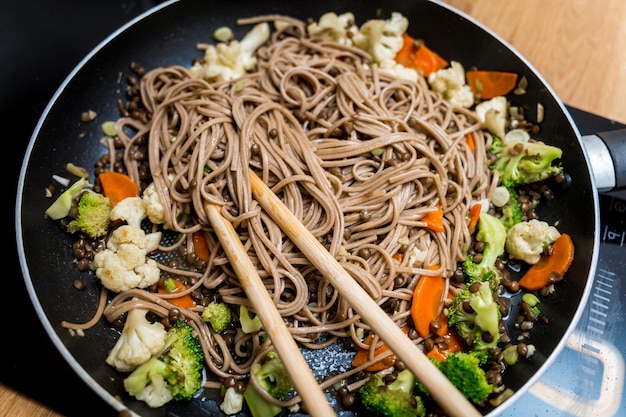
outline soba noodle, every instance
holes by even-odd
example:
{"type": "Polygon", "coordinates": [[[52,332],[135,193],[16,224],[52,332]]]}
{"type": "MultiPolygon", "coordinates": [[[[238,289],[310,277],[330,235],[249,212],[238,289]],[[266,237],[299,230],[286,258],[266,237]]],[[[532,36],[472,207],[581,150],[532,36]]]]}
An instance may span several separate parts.
{"type": "MultiPolygon", "coordinates": [[[[139,184],[143,179],[131,150],[134,144],[148,139],[150,173],[165,209],[165,229],[183,237],[158,248],[164,254],[190,244],[192,232],[203,231],[213,252],[204,270],[184,270],[158,262],[164,276],[184,275],[192,279],[188,293],[204,287],[228,304],[250,306],[212,230],[203,206],[208,202],[220,205],[222,214],[232,222],[274,301],[296,340],[306,348],[321,349],[347,337],[358,347],[371,349],[370,362],[349,372],[357,372],[380,358],[372,356],[379,339],[370,346],[362,341],[369,328],[253,199],[246,168],[251,166],[295,214],[327,248],[400,327],[410,321],[410,301],[417,282],[424,275],[440,276],[448,282],[458,262],[464,259],[473,241],[467,223],[470,202],[487,198],[496,183],[485,161],[488,141],[474,112],[447,103],[421,76],[417,82],[400,79],[378,69],[361,49],[307,38],[303,21],[283,18],[288,25],[272,34],[272,40],[258,50],[258,69],[234,81],[211,83],[197,77],[190,69],[179,66],[160,67],[147,72],[141,79],[141,100],[151,118],[144,123],[126,116],[118,120],[118,131],[126,149],[124,163],[129,175],[139,184]],[[443,210],[443,231],[433,232],[423,219],[427,212],[443,210]],[[469,147],[465,136],[472,135],[474,148],[469,147]]],[[[260,334],[245,335],[232,348],[200,318],[201,306],[181,312],[198,331],[209,370],[219,378],[246,378],[260,351],[271,349],[271,342],[263,340],[260,334]],[[254,350],[248,355],[242,346],[251,341],[254,350]]],[[[174,306],[165,295],[134,289],[114,296],[103,312],[111,322],[132,308],[145,308],[164,318],[174,306]]],[[[327,386],[346,375],[340,375],[321,384],[327,386]]]]}

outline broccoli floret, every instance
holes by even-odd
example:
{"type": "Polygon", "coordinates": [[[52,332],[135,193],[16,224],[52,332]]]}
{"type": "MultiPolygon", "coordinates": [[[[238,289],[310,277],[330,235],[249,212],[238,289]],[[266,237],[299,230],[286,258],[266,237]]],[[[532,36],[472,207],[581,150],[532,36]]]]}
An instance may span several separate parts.
{"type": "Polygon", "coordinates": [[[540,181],[547,179],[561,171],[560,165],[553,165],[554,161],[561,157],[562,153],[561,149],[557,147],[548,145],[540,141],[525,141],[514,140],[505,142],[500,138],[494,136],[492,144],[489,149],[489,153],[493,154],[496,158],[490,165],[490,169],[499,171],[500,182],[507,187],[514,187],[540,181]]]}
{"type": "Polygon", "coordinates": [[[423,417],[425,414],[425,408],[421,397],[413,394],[416,387],[416,380],[414,376],[407,368],[398,373],[396,380],[386,386],[381,375],[377,374],[372,375],[368,381],[358,390],[360,400],[366,410],[368,410],[373,416],[412,417],[423,417]]]}
{"type": "Polygon", "coordinates": [[[93,192],[86,192],[81,195],[77,208],[77,217],[69,222],[67,226],[67,231],[71,233],[82,232],[93,238],[97,238],[106,235],[110,221],[111,206],[108,198],[101,194],[93,192]]]}
{"type": "Polygon", "coordinates": [[[226,303],[213,301],[206,306],[202,313],[202,318],[205,322],[209,322],[216,333],[221,333],[226,330],[231,321],[232,317],[230,307],[226,303]]]}
{"type": "MultiPolygon", "coordinates": [[[[262,388],[273,397],[277,399],[282,400],[290,393],[294,386],[283,363],[278,355],[276,351],[270,351],[262,364],[256,364],[251,371],[251,377],[256,378],[262,388]]],[[[249,383],[244,392],[244,398],[248,406],[253,417],[271,417],[276,415],[283,411],[281,407],[270,403],[261,396],[252,383],[249,383]]]]}
{"type": "Polygon", "coordinates": [[[482,259],[477,263],[474,262],[474,256],[469,253],[461,266],[466,277],[466,281],[468,285],[474,282],[483,282],[490,281],[494,289],[499,283],[500,274],[495,265],[498,257],[504,252],[507,234],[506,228],[500,220],[494,216],[483,211],[479,216],[478,229],[475,239],[486,244],[482,253],[482,259]]]}
{"type": "Polygon", "coordinates": [[[481,367],[488,356],[487,351],[471,351],[469,352],[456,352],[449,354],[445,361],[432,361],[456,388],[469,400],[477,404],[485,400],[493,391],[493,385],[489,384],[486,378],[485,372],[481,367]]]}
{"type": "Polygon", "coordinates": [[[172,399],[177,400],[190,400],[201,387],[202,383],[202,373],[204,361],[202,348],[199,341],[193,334],[194,328],[183,320],[179,320],[170,328],[165,336],[165,344],[162,350],[134,370],[129,376],[124,379],[124,386],[127,392],[138,399],[145,401],[148,405],[154,408],[160,407],[172,399]]]}
{"type": "Polygon", "coordinates": [[[502,207],[502,216],[500,219],[504,225],[507,231],[516,224],[522,222],[524,219],[524,215],[520,204],[518,200],[518,195],[516,191],[510,187],[506,187],[509,194],[509,199],[507,203],[502,207]]]}
{"type": "Polygon", "coordinates": [[[498,304],[493,298],[492,289],[487,281],[481,283],[476,283],[461,290],[454,297],[449,307],[444,310],[450,325],[456,329],[458,333],[466,342],[472,350],[483,350],[492,348],[499,342],[499,322],[501,315],[498,304]]]}

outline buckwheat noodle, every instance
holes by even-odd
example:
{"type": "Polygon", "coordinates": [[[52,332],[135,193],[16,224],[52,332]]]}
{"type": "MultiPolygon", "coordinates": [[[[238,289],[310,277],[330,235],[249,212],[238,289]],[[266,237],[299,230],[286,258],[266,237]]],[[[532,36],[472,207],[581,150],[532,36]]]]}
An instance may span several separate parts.
{"type": "MultiPolygon", "coordinates": [[[[272,40],[258,50],[258,70],[232,81],[211,83],[197,77],[190,69],[180,66],[160,67],[147,72],[141,80],[141,101],[151,116],[146,123],[122,117],[117,124],[126,145],[125,166],[138,184],[141,176],[129,150],[134,142],[149,139],[149,161],[152,178],[165,208],[165,228],[187,237],[160,248],[163,253],[189,243],[191,233],[203,230],[212,248],[211,259],[204,272],[186,271],[159,263],[165,274],[187,274],[193,284],[189,292],[202,288],[213,290],[224,302],[251,307],[215,237],[203,208],[206,201],[222,206],[222,214],[232,222],[295,339],[307,348],[320,349],[347,337],[357,346],[368,348],[361,340],[370,329],[252,198],[246,169],[251,166],[399,326],[410,320],[409,307],[413,289],[422,275],[441,275],[447,282],[473,241],[466,222],[471,201],[487,198],[496,182],[487,168],[486,149],[489,139],[481,130],[477,117],[469,110],[453,106],[429,88],[423,76],[416,82],[400,79],[377,68],[363,51],[352,47],[307,38],[304,23],[283,16],[284,27],[272,34],[272,40]],[[430,231],[422,217],[440,207],[444,213],[444,231],[430,231]],[[473,136],[474,148],[469,147],[465,135],[473,136]],[[404,255],[401,264],[393,257],[400,252],[404,255]]],[[[257,334],[243,336],[233,349],[247,361],[235,360],[221,334],[215,334],[199,316],[202,306],[182,312],[198,330],[209,369],[218,377],[246,378],[259,353],[272,347],[257,334]],[[243,347],[251,339],[254,351],[248,356],[243,347]]],[[[130,309],[140,307],[165,317],[174,306],[163,295],[135,289],[116,295],[103,312],[111,321],[130,309]]],[[[353,373],[373,363],[377,337],[371,347],[371,360],[353,373]]],[[[244,21],[250,23],[277,18],[271,16],[244,21]]],[[[327,387],[341,375],[321,383],[327,387]]]]}

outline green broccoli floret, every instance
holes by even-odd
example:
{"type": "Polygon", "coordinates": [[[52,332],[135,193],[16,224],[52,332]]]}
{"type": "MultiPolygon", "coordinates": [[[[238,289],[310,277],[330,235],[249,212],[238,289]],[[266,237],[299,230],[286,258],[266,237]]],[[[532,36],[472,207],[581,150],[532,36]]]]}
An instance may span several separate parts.
{"type": "Polygon", "coordinates": [[[396,380],[386,386],[380,374],[374,374],[370,378],[358,391],[359,397],[363,406],[372,416],[401,417],[421,417],[425,416],[425,408],[421,397],[414,394],[417,382],[414,376],[407,368],[398,373],[396,380]]]}
{"type": "Polygon", "coordinates": [[[454,297],[449,307],[443,310],[448,318],[449,325],[454,327],[472,350],[483,350],[492,348],[499,342],[499,322],[501,315],[498,303],[494,300],[492,290],[488,282],[476,283],[461,290],[454,297]]]}
{"type": "Polygon", "coordinates": [[[493,385],[489,384],[486,378],[485,372],[481,367],[488,356],[487,351],[471,351],[469,352],[456,352],[449,354],[445,361],[432,361],[456,388],[469,400],[477,404],[485,400],[493,391],[493,385]]]}
{"type": "Polygon", "coordinates": [[[524,219],[524,215],[520,204],[518,200],[518,195],[516,191],[510,187],[506,187],[509,194],[509,199],[507,203],[502,207],[502,216],[500,219],[504,225],[507,231],[516,224],[522,222],[524,219]]]}
{"type": "Polygon", "coordinates": [[[97,238],[106,235],[110,221],[111,206],[108,198],[101,194],[89,191],[82,194],[78,203],[77,210],[77,217],[69,222],[67,226],[67,231],[71,233],[82,232],[93,238],[97,238]]]}
{"type": "Polygon", "coordinates": [[[202,383],[202,373],[204,361],[202,348],[200,342],[193,334],[194,328],[183,320],[179,320],[169,329],[165,336],[165,346],[158,354],[154,355],[146,362],[136,368],[129,376],[124,379],[124,387],[129,394],[145,402],[153,408],[159,407],[171,400],[190,400],[201,387],[202,383]]]}
{"type": "Polygon", "coordinates": [[[482,211],[479,218],[476,240],[486,243],[479,263],[474,263],[474,256],[469,253],[461,266],[466,277],[466,281],[468,285],[474,282],[483,282],[490,281],[494,289],[499,284],[500,274],[495,265],[498,257],[504,252],[507,232],[505,227],[499,219],[492,215],[482,211]]]}
{"type": "MultiPolygon", "coordinates": [[[[251,371],[251,377],[256,378],[262,388],[273,397],[282,401],[290,393],[294,386],[283,363],[278,355],[276,351],[269,351],[264,362],[260,364],[256,364],[251,371]]],[[[260,394],[252,384],[249,382],[244,392],[244,398],[248,406],[253,417],[271,417],[277,415],[282,411],[282,407],[270,403],[264,398],[260,394]]]]}
{"type": "Polygon", "coordinates": [[[500,138],[494,136],[492,144],[489,149],[489,153],[493,154],[496,158],[490,165],[490,169],[499,171],[500,182],[507,187],[514,187],[544,180],[560,172],[562,168],[558,165],[553,165],[554,161],[562,156],[562,150],[557,147],[548,145],[540,141],[511,141],[505,142],[500,138]]]}
{"type": "Polygon", "coordinates": [[[217,333],[221,333],[226,330],[231,321],[232,317],[230,307],[226,303],[213,301],[206,306],[201,315],[203,320],[210,323],[213,329],[217,333]]]}

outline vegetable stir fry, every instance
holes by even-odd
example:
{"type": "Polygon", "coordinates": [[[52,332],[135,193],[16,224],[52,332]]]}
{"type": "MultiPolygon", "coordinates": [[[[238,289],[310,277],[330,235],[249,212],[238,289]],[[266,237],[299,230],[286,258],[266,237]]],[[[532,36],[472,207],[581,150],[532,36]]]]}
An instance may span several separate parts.
{"type": "MultiPolygon", "coordinates": [[[[563,180],[562,151],[537,139],[535,126],[510,102],[521,76],[493,68],[466,68],[452,57],[442,57],[410,30],[408,18],[399,13],[357,24],[352,13],[328,13],[309,23],[285,16],[261,16],[244,20],[252,28],[239,40],[228,27],[218,28],[212,43],[198,45],[204,55],[186,68],[175,66],[146,70],[135,64],[129,106],[120,116],[115,133],[108,132],[107,149],[100,161],[94,161],[94,183],[80,178],[52,202],[46,214],[83,246],[75,252],[79,269],[98,280],[108,297],[101,319],[122,330],[105,361],[123,375],[125,392],[154,408],[203,396],[203,389],[220,391],[220,409],[228,416],[244,411],[259,417],[300,410],[300,397],[229,265],[202,208],[206,202],[216,203],[233,223],[293,335],[304,349],[322,349],[337,343],[353,356],[349,367],[320,378],[320,386],[337,397],[342,407],[367,410],[370,416],[436,416],[441,410],[417,379],[316,270],[250,198],[249,185],[239,172],[253,167],[434,364],[477,407],[496,406],[512,394],[501,378],[507,368],[533,355],[530,330],[541,316],[540,297],[550,296],[563,281],[575,253],[570,235],[537,218],[535,210],[544,197],[537,191],[563,180]],[[512,311],[505,300],[521,292],[528,293],[520,311],[512,311]],[[503,321],[516,315],[521,336],[513,340],[503,321]]],[[[91,325],[63,322],[71,332],[88,331],[91,325]]]]}

